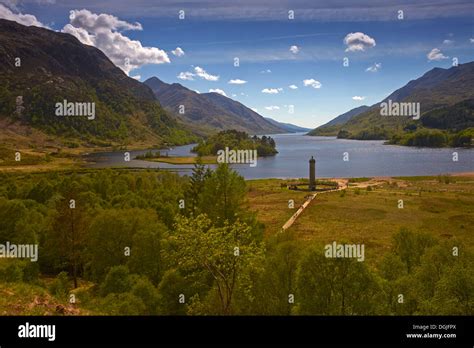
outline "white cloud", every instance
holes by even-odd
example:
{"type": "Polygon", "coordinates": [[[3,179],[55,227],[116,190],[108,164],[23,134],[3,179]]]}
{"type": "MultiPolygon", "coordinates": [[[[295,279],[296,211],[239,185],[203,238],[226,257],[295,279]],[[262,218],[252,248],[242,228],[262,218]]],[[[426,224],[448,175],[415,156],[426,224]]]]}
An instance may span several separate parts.
{"type": "Polygon", "coordinates": [[[239,79],[232,79],[227,82],[230,84],[246,84],[247,82],[247,81],[239,79]]]}
{"type": "Polygon", "coordinates": [[[261,92],[267,94],[277,94],[283,91],[283,88],[266,88],[261,91],[261,92]]]}
{"type": "Polygon", "coordinates": [[[33,15],[28,14],[16,13],[13,12],[7,7],[2,4],[0,4],[0,18],[3,19],[14,21],[20,24],[27,26],[33,26],[49,28],[48,27],[42,23],[33,15]]]}
{"type": "Polygon", "coordinates": [[[265,109],[271,111],[275,110],[279,110],[281,108],[278,106],[266,106],[265,109]]]}
{"type": "Polygon", "coordinates": [[[303,80],[304,86],[310,86],[316,89],[317,89],[321,88],[322,84],[318,81],[314,79],[307,79],[303,80]]]}
{"type": "Polygon", "coordinates": [[[121,33],[121,31],[130,30],[142,30],[141,23],[129,23],[109,14],[96,14],[85,9],[80,10],[72,10],[69,17],[70,21],[61,31],[73,35],[83,43],[88,45],[92,45],[98,48],[105,53],[110,60],[128,74],[133,70],[147,64],[156,64],[169,63],[170,61],[166,52],[156,47],[143,47],[140,41],[131,39],[121,33]]]}
{"type": "Polygon", "coordinates": [[[366,72],[376,72],[381,68],[382,64],[380,63],[374,63],[373,65],[369,66],[366,70],[366,72]]]}
{"type": "Polygon", "coordinates": [[[212,75],[208,73],[202,68],[198,66],[194,67],[195,75],[202,78],[208,81],[217,81],[219,80],[219,76],[217,75],[212,75]]]}
{"type": "Polygon", "coordinates": [[[258,109],[256,108],[251,108],[251,110],[257,113],[258,111],[258,109]]]}
{"type": "Polygon", "coordinates": [[[200,91],[198,90],[193,90],[197,93],[200,94],[200,91]]]}
{"type": "Polygon", "coordinates": [[[177,77],[178,79],[185,80],[194,80],[194,76],[195,78],[196,76],[209,81],[217,81],[220,77],[216,75],[212,75],[208,73],[202,68],[198,66],[194,68],[194,72],[188,72],[190,71],[184,72],[180,72],[180,73],[177,77]]]}
{"type": "Polygon", "coordinates": [[[443,44],[448,45],[454,43],[454,41],[453,40],[445,39],[443,42],[443,44]]]}
{"type": "Polygon", "coordinates": [[[469,41],[470,39],[470,43],[474,43],[474,38],[470,38],[469,41]]]}
{"type": "Polygon", "coordinates": [[[271,73],[271,70],[269,69],[265,69],[267,70],[263,70],[259,73],[271,73]]]}
{"type": "Polygon", "coordinates": [[[171,51],[173,55],[174,55],[178,57],[184,56],[185,54],[185,53],[180,47],[176,47],[176,49],[171,51]]]}
{"type": "Polygon", "coordinates": [[[180,73],[177,77],[178,79],[185,80],[194,80],[194,76],[196,75],[190,72],[180,72],[180,73]]]}
{"type": "Polygon", "coordinates": [[[292,45],[289,49],[290,52],[294,54],[295,54],[299,53],[300,49],[298,46],[294,45],[292,45]]]}
{"type": "Polygon", "coordinates": [[[295,85],[293,84],[288,87],[291,89],[293,89],[294,90],[299,88],[295,85]]]}
{"type": "Polygon", "coordinates": [[[134,79],[139,80],[141,79],[141,75],[136,75],[131,77],[134,79]]]}
{"type": "Polygon", "coordinates": [[[352,99],[357,101],[361,101],[365,99],[367,97],[363,96],[353,96],[352,99]]]}
{"type": "Polygon", "coordinates": [[[361,32],[357,32],[353,33],[348,33],[344,39],[344,43],[348,46],[345,51],[348,52],[361,51],[365,51],[366,48],[370,48],[376,46],[376,44],[375,39],[361,32]]]}
{"type": "Polygon", "coordinates": [[[227,97],[226,93],[221,89],[209,89],[209,92],[212,92],[220,94],[227,97]]]}
{"type": "Polygon", "coordinates": [[[444,55],[438,48],[433,48],[427,55],[428,60],[431,61],[437,61],[445,59],[448,59],[449,57],[444,55]]]}

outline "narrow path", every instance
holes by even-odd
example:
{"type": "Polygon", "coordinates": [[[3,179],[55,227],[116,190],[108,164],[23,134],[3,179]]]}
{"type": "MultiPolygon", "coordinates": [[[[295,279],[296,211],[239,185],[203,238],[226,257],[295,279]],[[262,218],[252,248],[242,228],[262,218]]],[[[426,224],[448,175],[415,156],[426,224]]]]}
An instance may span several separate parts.
{"type": "Polygon", "coordinates": [[[347,183],[346,185],[339,187],[336,189],[325,191],[315,193],[310,196],[290,218],[283,226],[281,230],[281,232],[283,232],[287,230],[296,220],[302,213],[307,206],[311,203],[316,196],[320,194],[338,191],[344,190],[348,187],[347,183]]]}

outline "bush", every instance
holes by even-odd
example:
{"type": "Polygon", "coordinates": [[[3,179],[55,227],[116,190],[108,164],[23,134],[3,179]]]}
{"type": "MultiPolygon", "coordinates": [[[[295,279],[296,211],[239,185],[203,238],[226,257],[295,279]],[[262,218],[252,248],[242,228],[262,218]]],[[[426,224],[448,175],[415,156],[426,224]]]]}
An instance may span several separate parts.
{"type": "Polygon", "coordinates": [[[23,268],[20,263],[16,260],[5,260],[6,264],[2,265],[2,268],[0,268],[0,280],[6,282],[21,282],[23,279],[23,268]]]}
{"type": "Polygon", "coordinates": [[[66,299],[68,295],[71,288],[69,284],[69,281],[67,272],[61,272],[51,284],[49,289],[51,293],[52,294],[58,298],[62,299],[66,299]]]}
{"type": "Polygon", "coordinates": [[[127,266],[113,266],[109,271],[106,276],[104,281],[101,286],[101,292],[102,296],[106,296],[112,293],[123,293],[129,291],[131,288],[130,274],[127,266]]]}

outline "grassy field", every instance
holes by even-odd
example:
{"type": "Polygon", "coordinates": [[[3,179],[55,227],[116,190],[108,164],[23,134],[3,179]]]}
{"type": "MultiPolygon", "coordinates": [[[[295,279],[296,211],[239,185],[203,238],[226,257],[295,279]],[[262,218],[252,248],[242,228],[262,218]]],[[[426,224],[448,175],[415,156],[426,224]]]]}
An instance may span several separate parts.
{"type": "MultiPolygon", "coordinates": [[[[290,229],[301,240],[312,240],[327,244],[333,241],[365,244],[367,260],[377,260],[389,247],[393,234],[403,227],[416,231],[429,233],[438,238],[456,238],[469,247],[474,246],[474,177],[425,177],[376,179],[359,181],[353,179],[348,190],[318,195],[290,229]],[[403,208],[399,208],[399,200],[403,200],[403,208]]],[[[282,226],[293,214],[304,201],[307,192],[289,190],[281,185],[285,180],[271,179],[248,181],[248,198],[251,209],[257,212],[258,219],[266,225],[265,234],[270,236],[280,232],[282,226]],[[291,199],[295,201],[295,209],[289,209],[287,202],[291,199]]]]}

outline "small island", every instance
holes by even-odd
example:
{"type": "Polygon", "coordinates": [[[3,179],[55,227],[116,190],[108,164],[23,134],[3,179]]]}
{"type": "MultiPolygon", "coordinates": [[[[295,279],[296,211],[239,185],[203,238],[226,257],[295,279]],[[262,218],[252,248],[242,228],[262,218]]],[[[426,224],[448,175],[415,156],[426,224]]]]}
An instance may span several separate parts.
{"type": "Polygon", "coordinates": [[[259,157],[272,156],[278,153],[276,149],[276,144],[273,138],[264,135],[260,137],[255,135],[251,136],[244,132],[233,130],[226,130],[218,133],[205,140],[200,141],[191,151],[198,156],[169,156],[167,152],[149,150],[145,154],[136,156],[135,159],[179,165],[188,164],[218,164],[218,154],[219,150],[227,149],[236,150],[256,150],[259,157]]]}
{"type": "Polygon", "coordinates": [[[234,150],[257,150],[258,157],[273,156],[279,152],[276,149],[276,144],[273,138],[264,135],[260,137],[255,135],[251,136],[245,132],[234,130],[225,130],[211,136],[205,140],[199,142],[191,151],[198,154],[200,156],[216,156],[219,150],[227,148],[234,150]]]}

